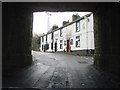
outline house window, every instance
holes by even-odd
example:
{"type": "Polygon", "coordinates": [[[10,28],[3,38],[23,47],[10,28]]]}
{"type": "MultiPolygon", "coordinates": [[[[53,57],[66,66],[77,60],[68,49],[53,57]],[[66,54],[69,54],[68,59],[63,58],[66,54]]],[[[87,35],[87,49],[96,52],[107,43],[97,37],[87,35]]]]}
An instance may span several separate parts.
{"type": "Polygon", "coordinates": [[[70,40],[70,45],[73,45],[73,39],[70,40]]]}
{"type": "Polygon", "coordinates": [[[80,47],[80,36],[77,36],[76,39],[76,47],[80,47]]]}
{"type": "Polygon", "coordinates": [[[42,38],[42,42],[44,42],[44,35],[42,38]]]}
{"type": "Polygon", "coordinates": [[[76,32],[79,32],[80,30],[80,21],[76,22],[76,32]]]}
{"type": "Polygon", "coordinates": [[[64,48],[63,47],[63,42],[64,41],[60,40],[60,49],[64,48]]]}
{"type": "Polygon", "coordinates": [[[42,51],[43,49],[43,44],[42,46],[42,51]]]}
{"type": "Polygon", "coordinates": [[[46,43],[47,41],[47,34],[46,36],[46,43]]]}
{"type": "Polygon", "coordinates": [[[49,44],[47,42],[46,46],[46,50],[50,49],[49,48],[49,44]]]}
{"type": "Polygon", "coordinates": [[[60,29],[60,37],[64,36],[62,34],[62,29],[60,29]]]}
{"type": "Polygon", "coordinates": [[[51,48],[53,51],[53,43],[51,43],[51,48]]]}
{"type": "Polygon", "coordinates": [[[67,44],[66,39],[64,42],[64,46],[68,45],[67,44]]]}
{"type": "Polygon", "coordinates": [[[41,48],[41,37],[39,37],[39,42],[41,48]]]}
{"type": "Polygon", "coordinates": [[[53,31],[51,34],[51,38],[53,41],[53,31]]]}

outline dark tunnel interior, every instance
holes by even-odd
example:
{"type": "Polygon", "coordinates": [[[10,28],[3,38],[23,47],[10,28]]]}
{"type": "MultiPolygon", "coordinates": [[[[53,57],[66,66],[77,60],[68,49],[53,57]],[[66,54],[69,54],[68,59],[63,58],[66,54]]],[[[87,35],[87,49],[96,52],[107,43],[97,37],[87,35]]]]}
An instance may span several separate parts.
{"type": "Polygon", "coordinates": [[[94,61],[94,65],[107,72],[109,72],[119,77],[120,73],[120,47],[119,41],[120,41],[119,37],[119,33],[120,25],[119,27],[120,15],[119,11],[120,5],[120,3],[98,3],[100,2],[92,3],[73,2],[71,3],[50,2],[52,3],[44,2],[40,2],[32,3],[28,2],[20,3],[11,2],[11,3],[4,2],[3,4],[2,2],[2,75],[6,75],[20,69],[32,64],[31,46],[32,34],[33,16],[33,12],[46,11],[56,12],[58,11],[62,12],[67,11],[86,11],[93,12],[94,18],[94,28],[95,48],[94,61]]]}

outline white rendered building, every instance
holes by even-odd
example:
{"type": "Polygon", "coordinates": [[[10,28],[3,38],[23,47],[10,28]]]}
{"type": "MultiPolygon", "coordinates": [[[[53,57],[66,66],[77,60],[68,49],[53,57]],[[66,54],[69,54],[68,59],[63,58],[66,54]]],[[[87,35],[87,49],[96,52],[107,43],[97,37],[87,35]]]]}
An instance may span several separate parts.
{"type": "Polygon", "coordinates": [[[93,13],[90,13],[86,15],[66,24],[61,27],[56,29],[56,30],[50,32],[45,35],[41,36],[40,50],[42,51],[53,52],[58,52],[66,50],[64,51],[69,52],[73,51],[71,52],[77,51],[83,53],[94,53],[94,38],[93,21],[93,13]]]}

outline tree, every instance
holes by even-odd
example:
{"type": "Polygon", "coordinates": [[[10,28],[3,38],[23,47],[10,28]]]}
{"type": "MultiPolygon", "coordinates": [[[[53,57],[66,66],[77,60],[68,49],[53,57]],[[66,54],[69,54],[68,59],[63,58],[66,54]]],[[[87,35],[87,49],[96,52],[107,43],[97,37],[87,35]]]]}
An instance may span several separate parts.
{"type": "Polygon", "coordinates": [[[40,46],[40,36],[44,35],[42,34],[34,34],[32,38],[32,50],[36,51],[40,51],[40,48],[39,50],[40,46]]]}

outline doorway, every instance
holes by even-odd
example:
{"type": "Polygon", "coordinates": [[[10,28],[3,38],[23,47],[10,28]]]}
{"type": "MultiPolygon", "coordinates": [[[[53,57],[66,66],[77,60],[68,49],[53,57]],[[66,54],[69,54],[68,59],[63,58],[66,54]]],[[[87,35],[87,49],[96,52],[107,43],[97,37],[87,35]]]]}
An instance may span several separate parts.
{"type": "Polygon", "coordinates": [[[67,40],[67,52],[70,52],[70,40],[67,40]]]}
{"type": "Polygon", "coordinates": [[[57,52],[57,42],[55,42],[55,52],[57,52]]]}

